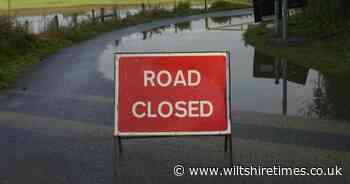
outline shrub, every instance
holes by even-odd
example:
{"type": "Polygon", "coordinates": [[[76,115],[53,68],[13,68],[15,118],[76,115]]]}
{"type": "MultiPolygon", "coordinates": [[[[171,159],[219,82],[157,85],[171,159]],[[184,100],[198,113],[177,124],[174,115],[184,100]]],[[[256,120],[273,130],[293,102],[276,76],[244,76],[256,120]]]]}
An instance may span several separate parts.
{"type": "Polygon", "coordinates": [[[1,56],[0,58],[0,62],[4,62],[9,60],[17,55],[20,55],[28,53],[33,48],[37,47],[37,42],[34,35],[30,34],[21,27],[14,24],[5,17],[0,17],[0,52],[1,56]]]}
{"type": "Polygon", "coordinates": [[[182,1],[178,3],[177,3],[174,9],[175,14],[180,15],[184,15],[189,12],[191,11],[191,2],[189,1],[182,1]]]}

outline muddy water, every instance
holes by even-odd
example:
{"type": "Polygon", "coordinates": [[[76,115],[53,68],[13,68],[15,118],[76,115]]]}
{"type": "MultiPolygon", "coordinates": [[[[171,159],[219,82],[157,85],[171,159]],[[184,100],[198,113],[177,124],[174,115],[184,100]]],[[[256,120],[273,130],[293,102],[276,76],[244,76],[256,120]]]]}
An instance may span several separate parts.
{"type": "Polygon", "coordinates": [[[350,99],[348,95],[350,91],[344,84],[344,79],[339,79],[324,75],[316,70],[295,64],[296,62],[287,61],[282,58],[275,58],[256,51],[252,46],[246,45],[243,40],[242,35],[248,24],[253,22],[253,18],[249,16],[244,17],[232,17],[210,18],[200,20],[162,27],[155,29],[130,35],[116,40],[114,45],[107,45],[104,51],[100,54],[98,62],[99,70],[105,78],[113,80],[113,53],[119,51],[130,52],[187,51],[221,51],[225,50],[230,52],[231,66],[233,110],[242,111],[253,111],[265,113],[290,115],[311,118],[318,118],[344,120],[350,120],[349,109],[350,99]]]}

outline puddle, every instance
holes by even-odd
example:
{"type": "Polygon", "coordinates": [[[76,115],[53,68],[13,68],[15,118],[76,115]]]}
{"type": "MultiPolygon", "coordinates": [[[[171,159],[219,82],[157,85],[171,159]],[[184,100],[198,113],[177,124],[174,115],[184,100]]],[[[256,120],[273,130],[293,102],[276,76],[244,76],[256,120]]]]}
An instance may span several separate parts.
{"type": "Polygon", "coordinates": [[[350,98],[348,95],[350,91],[339,79],[332,79],[311,68],[306,68],[284,60],[268,56],[258,52],[252,47],[244,43],[242,36],[243,32],[247,29],[247,25],[253,21],[253,17],[249,16],[231,17],[210,18],[168,26],[129,35],[115,41],[113,45],[108,45],[100,55],[98,61],[98,69],[103,75],[107,79],[113,80],[113,53],[118,51],[125,52],[154,52],[165,51],[170,52],[175,51],[179,52],[184,51],[188,52],[193,51],[221,51],[226,50],[230,52],[232,79],[232,96],[233,102],[232,107],[234,111],[253,111],[265,113],[279,114],[297,116],[312,118],[320,118],[342,120],[350,120],[349,110],[350,98]]]}

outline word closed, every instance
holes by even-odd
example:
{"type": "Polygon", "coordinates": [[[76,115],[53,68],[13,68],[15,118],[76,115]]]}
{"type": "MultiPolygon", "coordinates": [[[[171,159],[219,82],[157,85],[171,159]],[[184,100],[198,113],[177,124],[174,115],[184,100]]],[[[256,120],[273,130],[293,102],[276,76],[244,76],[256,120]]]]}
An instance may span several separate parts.
{"type": "Polygon", "coordinates": [[[117,58],[115,67],[116,91],[115,135],[124,136],[159,135],[206,134],[226,134],[230,133],[229,117],[228,86],[228,62],[226,53],[169,53],[167,54],[117,54],[117,58]]]}

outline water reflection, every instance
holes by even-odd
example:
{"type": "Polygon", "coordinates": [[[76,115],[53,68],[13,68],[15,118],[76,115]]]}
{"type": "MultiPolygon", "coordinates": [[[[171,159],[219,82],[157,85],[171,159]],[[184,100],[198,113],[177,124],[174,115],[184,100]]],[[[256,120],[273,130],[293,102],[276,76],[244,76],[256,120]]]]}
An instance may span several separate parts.
{"type": "Polygon", "coordinates": [[[186,21],[188,22],[184,22],[175,24],[175,33],[179,33],[177,32],[180,31],[191,30],[191,21],[186,21]]]}
{"type": "Polygon", "coordinates": [[[261,53],[262,52],[255,51],[254,63],[253,76],[256,78],[260,78],[275,79],[275,84],[279,84],[280,80],[283,75],[284,67],[286,67],[286,72],[287,80],[298,84],[305,85],[306,85],[308,75],[309,71],[309,68],[308,68],[289,62],[287,67],[287,61],[282,59],[272,57],[261,53]]]}
{"type": "Polygon", "coordinates": [[[239,17],[221,16],[223,17],[213,17],[209,19],[210,18],[205,18],[205,26],[207,30],[213,30],[232,31],[241,31],[239,32],[245,31],[248,27],[248,25],[252,23],[249,19],[246,18],[246,16],[239,17]],[[243,20],[239,22],[235,21],[238,18],[242,19],[243,20]],[[247,22],[244,22],[245,19],[247,19],[247,22]],[[211,23],[210,21],[211,19],[211,23]]]}
{"type": "Polygon", "coordinates": [[[229,23],[230,25],[231,21],[231,18],[233,18],[228,16],[225,16],[221,17],[212,17],[211,20],[216,23],[221,24],[225,24],[229,23]]]}
{"type": "Polygon", "coordinates": [[[148,30],[142,32],[143,36],[143,38],[141,39],[145,40],[152,37],[154,34],[158,34],[158,35],[162,34],[162,32],[168,29],[169,27],[170,29],[170,25],[168,26],[163,26],[156,28],[148,30]]]}
{"type": "Polygon", "coordinates": [[[288,81],[305,86],[308,78],[309,68],[297,65],[293,63],[289,62],[285,59],[276,58],[269,56],[255,50],[253,74],[253,77],[257,78],[272,79],[276,85],[280,85],[280,80],[282,80],[282,113],[287,116],[288,90],[288,81]]]}
{"type": "MultiPolygon", "coordinates": [[[[251,22],[239,23],[233,24],[232,20],[236,20],[237,22],[237,18],[245,19],[245,17],[233,17],[225,16],[223,17],[213,17],[209,18],[209,17],[205,18],[205,29],[210,30],[219,30],[228,31],[226,30],[233,31],[241,31],[239,32],[246,30],[248,26],[251,22]]],[[[191,31],[192,27],[192,22],[194,21],[187,21],[183,22],[177,23],[173,25],[163,26],[144,31],[142,31],[142,39],[145,40],[150,38],[154,35],[160,35],[164,32],[166,32],[172,29],[174,30],[173,32],[177,34],[186,31],[191,31]]]]}
{"type": "Polygon", "coordinates": [[[155,28],[148,30],[142,32],[142,39],[145,40],[151,38],[155,35],[160,35],[164,32],[169,31],[167,30],[174,29],[174,33],[179,33],[183,32],[187,30],[191,30],[191,21],[186,21],[188,22],[183,22],[172,25],[157,27],[159,28],[155,28]],[[173,25],[173,28],[172,27],[173,25]]]}
{"type": "MultiPolygon", "coordinates": [[[[170,4],[163,5],[159,4],[154,6],[141,4],[140,6],[131,5],[129,6],[108,6],[104,5],[98,6],[75,8],[53,9],[45,9],[23,10],[13,13],[14,17],[14,22],[18,25],[24,26],[29,32],[36,34],[51,31],[57,31],[57,27],[67,27],[79,23],[86,21],[104,21],[114,19],[123,19],[144,11],[150,10],[154,8],[161,8],[165,10],[173,10],[174,6],[170,4]]],[[[191,8],[194,9],[203,9],[203,5],[192,5],[191,8]]],[[[181,29],[185,28],[187,29],[185,24],[180,24],[178,28],[181,29]]]]}
{"type": "Polygon", "coordinates": [[[350,92],[350,88],[346,84],[350,76],[341,78],[324,75],[318,72],[313,78],[313,81],[308,83],[309,68],[298,65],[292,62],[288,62],[286,60],[269,56],[256,51],[255,53],[254,62],[253,77],[257,78],[272,79],[276,85],[281,85],[280,82],[282,79],[282,111],[286,116],[288,105],[288,82],[290,82],[301,85],[305,87],[305,85],[312,86],[313,97],[305,101],[305,106],[301,106],[299,112],[307,117],[315,117],[323,119],[332,119],[350,121],[350,104],[349,106],[350,98],[349,96],[350,92]]]}
{"type": "Polygon", "coordinates": [[[348,95],[350,92],[350,88],[345,84],[350,77],[336,78],[322,74],[316,70],[298,65],[297,62],[284,60],[283,58],[277,58],[266,55],[257,51],[252,47],[245,44],[242,38],[242,34],[248,23],[252,21],[252,17],[231,17],[225,21],[220,21],[210,18],[163,27],[129,35],[114,41],[106,47],[98,59],[98,69],[105,78],[113,81],[113,55],[116,51],[127,52],[157,52],[166,51],[166,52],[227,50],[231,52],[230,59],[231,59],[232,97],[233,100],[232,107],[234,111],[253,111],[265,113],[281,114],[311,118],[322,118],[342,120],[350,121],[350,98],[348,95]]]}
{"type": "Polygon", "coordinates": [[[308,104],[308,114],[317,114],[321,118],[334,119],[341,120],[345,120],[350,121],[350,88],[347,84],[350,78],[349,75],[341,77],[336,77],[321,75],[320,74],[314,88],[314,96],[313,103],[308,104]]]}

